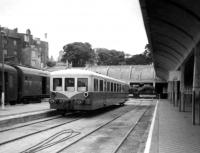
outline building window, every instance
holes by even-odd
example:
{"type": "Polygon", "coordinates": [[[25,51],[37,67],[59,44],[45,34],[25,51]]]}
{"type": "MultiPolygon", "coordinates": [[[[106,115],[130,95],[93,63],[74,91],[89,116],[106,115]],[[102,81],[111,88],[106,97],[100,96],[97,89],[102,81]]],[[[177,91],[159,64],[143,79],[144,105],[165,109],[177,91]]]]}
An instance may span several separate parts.
{"type": "Polygon", "coordinates": [[[17,41],[15,39],[13,42],[14,47],[18,46],[17,45],[17,41]]]}
{"type": "Polygon", "coordinates": [[[32,51],[32,58],[35,58],[36,56],[36,52],[34,51],[32,51]]]}

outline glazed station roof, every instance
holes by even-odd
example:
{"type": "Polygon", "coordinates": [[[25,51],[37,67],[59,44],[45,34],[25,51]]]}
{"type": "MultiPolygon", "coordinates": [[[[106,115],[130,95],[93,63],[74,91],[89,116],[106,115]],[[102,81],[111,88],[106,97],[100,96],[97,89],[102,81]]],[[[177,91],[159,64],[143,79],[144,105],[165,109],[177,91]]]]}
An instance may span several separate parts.
{"type": "MultiPolygon", "coordinates": [[[[121,80],[122,80],[128,83],[133,82],[137,83],[158,82],[163,82],[165,81],[155,76],[155,73],[153,65],[116,65],[114,66],[100,66],[82,67],[77,67],[77,69],[86,69],[92,71],[115,78],[121,80]]],[[[66,69],[66,67],[54,67],[47,70],[52,72],[54,72],[53,71],[66,69]]]]}
{"type": "Polygon", "coordinates": [[[192,50],[196,45],[200,38],[200,0],[140,0],[140,3],[146,31],[149,42],[152,48],[153,53],[154,65],[157,76],[166,80],[168,79],[169,71],[177,70],[180,66],[190,54],[192,50]]]}

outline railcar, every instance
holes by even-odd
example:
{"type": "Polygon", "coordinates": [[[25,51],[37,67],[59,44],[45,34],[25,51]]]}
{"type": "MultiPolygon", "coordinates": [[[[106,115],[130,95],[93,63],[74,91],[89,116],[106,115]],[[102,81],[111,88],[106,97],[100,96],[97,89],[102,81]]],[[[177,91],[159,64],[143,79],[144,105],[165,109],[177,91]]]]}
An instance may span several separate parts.
{"type": "Polygon", "coordinates": [[[157,96],[156,91],[155,93],[155,88],[153,86],[146,84],[148,85],[141,86],[143,87],[138,88],[138,93],[140,98],[156,98],[157,96]]]}
{"type": "Polygon", "coordinates": [[[59,111],[78,110],[93,110],[112,105],[119,104],[123,104],[127,100],[128,96],[129,85],[124,82],[107,76],[90,71],[86,70],[70,69],[65,69],[67,70],[62,70],[51,72],[50,77],[50,91],[51,91],[49,103],[50,103],[50,108],[55,109],[59,111]]]}

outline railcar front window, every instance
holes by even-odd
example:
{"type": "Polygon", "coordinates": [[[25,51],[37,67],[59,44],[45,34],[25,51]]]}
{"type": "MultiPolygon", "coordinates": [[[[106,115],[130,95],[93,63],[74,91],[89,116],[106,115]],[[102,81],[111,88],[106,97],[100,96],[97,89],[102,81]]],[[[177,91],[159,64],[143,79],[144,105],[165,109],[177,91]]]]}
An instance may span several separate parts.
{"type": "Polygon", "coordinates": [[[62,91],[62,78],[53,78],[53,90],[56,91],[62,91]]]}
{"type": "Polygon", "coordinates": [[[75,91],[75,79],[73,78],[65,78],[65,91],[67,91],[71,92],[75,91]]]}
{"type": "Polygon", "coordinates": [[[77,82],[78,84],[77,83],[78,87],[78,91],[80,92],[83,92],[88,91],[88,79],[86,78],[78,78],[77,82]]]}

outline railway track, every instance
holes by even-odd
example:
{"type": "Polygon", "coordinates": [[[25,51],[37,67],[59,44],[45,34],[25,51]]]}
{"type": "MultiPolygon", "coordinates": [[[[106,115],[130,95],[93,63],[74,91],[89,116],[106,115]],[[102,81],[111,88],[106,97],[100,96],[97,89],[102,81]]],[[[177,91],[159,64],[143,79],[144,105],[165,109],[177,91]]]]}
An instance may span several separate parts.
{"type": "MultiPolygon", "coordinates": [[[[102,128],[106,128],[106,126],[110,124],[126,114],[121,114],[123,115],[118,116],[112,120],[105,124],[99,127],[87,134],[83,136],[79,139],[78,139],[72,143],[57,151],[56,153],[65,152],[71,152],[72,150],[74,151],[73,149],[66,150],[72,146],[85,138],[86,138],[94,133],[100,131],[98,130],[102,130],[102,128]]],[[[120,148],[131,132],[133,132],[135,128],[143,117],[146,112],[147,112],[150,107],[150,106],[145,109],[145,110],[133,124],[132,126],[121,140],[119,144],[112,149],[114,150],[110,149],[113,150],[110,152],[114,153],[117,153],[120,148]]],[[[134,109],[140,108],[143,106],[138,106],[134,109]]],[[[104,151],[100,151],[96,150],[95,152],[104,152],[105,150],[104,151]]],[[[76,153],[78,151],[76,150],[75,150],[76,153]]],[[[91,150],[87,151],[90,152],[91,152],[91,150]]],[[[87,142],[87,141],[88,140],[84,141],[87,142]]],[[[75,148],[77,147],[72,147],[75,148]]],[[[83,144],[85,144],[84,142],[83,144]]]]}
{"type": "MultiPolygon", "coordinates": [[[[35,134],[40,133],[44,131],[50,130],[54,128],[56,128],[60,126],[62,126],[69,123],[74,122],[81,119],[83,117],[79,117],[77,118],[68,120],[68,121],[60,123],[61,124],[58,124],[51,126],[48,127],[37,131],[31,132],[30,133],[19,136],[17,136],[14,138],[12,138],[8,140],[3,140],[3,142],[0,138],[0,146],[8,143],[13,142],[20,139],[30,136],[35,134]]],[[[27,123],[27,124],[14,127],[5,129],[0,131],[0,136],[2,132],[3,133],[10,131],[15,130],[22,128],[24,128],[30,126],[34,126],[38,124],[50,122],[54,120],[56,123],[56,120],[58,120],[64,117],[60,116],[57,116],[57,117],[45,120],[32,123],[27,123]]],[[[67,116],[71,115],[73,114],[70,114],[67,116]]]]}
{"type": "Polygon", "coordinates": [[[137,121],[135,125],[134,124],[130,130],[129,130],[121,141],[116,148],[112,153],[117,153],[120,148],[123,144],[130,134],[136,127],[143,117],[144,115],[148,110],[148,108],[151,106],[149,106],[143,113],[139,119],[137,121]]]}
{"type": "Polygon", "coordinates": [[[120,107],[118,106],[112,106],[114,107],[105,108],[105,110],[101,109],[94,112],[87,112],[89,113],[83,112],[79,112],[67,113],[63,118],[63,115],[60,115],[48,118],[49,119],[42,119],[38,121],[33,121],[30,123],[21,123],[23,124],[13,126],[9,128],[2,128],[0,131],[0,137],[2,134],[6,135],[4,134],[13,135],[10,133],[14,132],[15,134],[17,130],[21,130],[23,127],[25,132],[26,129],[33,129],[35,130],[24,134],[19,132],[16,133],[20,133],[16,136],[15,135],[8,137],[3,138],[5,139],[0,138],[0,146],[16,141],[24,138],[27,137],[49,130],[65,125],[79,120],[90,115],[95,116],[95,114],[100,114],[106,111],[108,111],[120,107]],[[42,124],[50,125],[47,127],[43,127],[45,128],[37,130],[33,128],[41,125],[42,124]],[[54,125],[51,125],[52,120],[54,123],[54,125]],[[60,121],[61,118],[64,121],[60,121]],[[59,123],[60,122],[62,123],[59,123]]]}
{"type": "MultiPolygon", "coordinates": [[[[19,152],[24,153],[45,152],[49,149],[51,150],[51,147],[56,148],[54,152],[61,152],[67,149],[76,144],[85,138],[100,130],[118,119],[124,115],[129,112],[137,109],[142,107],[144,106],[136,106],[132,107],[132,109],[128,108],[124,107],[122,107],[122,112],[119,116],[118,113],[114,111],[109,112],[100,112],[100,115],[111,114],[112,118],[112,119],[109,120],[102,124],[101,124],[90,131],[85,133],[79,130],[78,130],[71,128],[57,131],[48,137],[39,142],[34,145],[27,147],[19,152]],[[70,144],[66,145],[62,146],[62,143],[66,142],[68,139],[69,143],[70,144]],[[59,137],[63,137],[64,138],[59,138],[59,137]],[[62,136],[65,135],[65,137],[62,136]]],[[[17,137],[17,138],[6,141],[0,143],[0,152],[1,150],[1,146],[8,145],[14,143],[19,140],[19,141],[25,138],[27,139],[28,138],[47,131],[51,132],[52,129],[56,129],[62,127],[71,123],[75,124],[76,120],[78,122],[82,119],[86,117],[85,114],[82,116],[77,117],[79,118],[72,118],[69,122],[69,120],[60,124],[55,125],[44,129],[21,136],[17,137]]],[[[116,153],[128,136],[134,129],[135,128],[142,117],[148,109],[147,107],[146,109],[137,121],[135,125],[129,130],[125,136],[118,145],[113,153],[116,153]]],[[[33,126],[34,125],[44,123],[41,121],[38,122],[20,126],[11,129],[7,129],[3,131],[0,131],[0,135],[5,132],[9,132],[13,130],[19,129],[25,127],[33,126]]],[[[57,116],[51,120],[52,119],[44,121],[46,122],[55,121],[60,119],[63,117],[59,116],[57,116]]],[[[95,117],[99,115],[99,111],[97,114],[92,114],[94,118],[95,117]]],[[[68,117],[68,116],[69,115],[65,116],[68,117]]],[[[89,115],[88,118],[90,118],[89,115]]]]}

